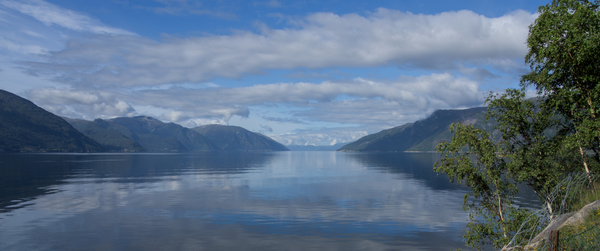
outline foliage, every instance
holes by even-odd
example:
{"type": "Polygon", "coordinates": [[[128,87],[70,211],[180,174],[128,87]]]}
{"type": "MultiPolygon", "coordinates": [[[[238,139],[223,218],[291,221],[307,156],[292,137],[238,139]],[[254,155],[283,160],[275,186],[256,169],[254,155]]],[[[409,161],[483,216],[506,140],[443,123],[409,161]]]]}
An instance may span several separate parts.
{"type": "Polygon", "coordinates": [[[555,192],[558,185],[574,171],[583,170],[591,182],[594,173],[600,171],[600,123],[598,119],[600,108],[600,25],[600,1],[578,0],[554,0],[549,4],[539,8],[540,15],[530,27],[527,43],[529,51],[524,61],[531,67],[531,72],[521,77],[521,90],[509,89],[503,94],[491,94],[485,102],[489,104],[487,118],[495,120],[502,139],[495,145],[491,140],[490,135],[471,127],[455,125],[456,133],[451,142],[440,144],[438,150],[444,155],[434,168],[449,175],[452,181],[463,183],[472,189],[475,199],[467,208],[477,216],[470,218],[465,235],[467,245],[480,247],[482,243],[489,243],[497,247],[510,239],[507,235],[513,235],[512,244],[519,243],[518,234],[511,232],[512,223],[523,221],[524,226],[532,221],[523,217],[532,213],[511,206],[517,183],[524,183],[535,192],[546,206],[549,219],[566,208],[565,201],[575,198],[567,193],[555,192]],[[536,88],[539,98],[525,100],[525,90],[531,87],[536,88]],[[496,203],[486,197],[498,198],[496,203]]]}
{"type": "Polygon", "coordinates": [[[518,188],[515,183],[506,178],[506,161],[496,154],[498,147],[491,139],[489,133],[477,128],[460,124],[452,124],[451,131],[455,132],[451,142],[445,142],[438,145],[438,151],[442,153],[442,159],[435,164],[435,172],[447,174],[452,182],[463,183],[471,189],[471,194],[466,194],[463,207],[470,212],[469,220],[466,231],[463,236],[467,245],[471,247],[480,249],[486,244],[491,244],[497,248],[507,243],[513,236],[509,234],[521,225],[519,221],[527,212],[518,210],[511,204],[518,188]],[[468,198],[472,195],[472,201],[468,198]]]}
{"type": "Polygon", "coordinates": [[[446,173],[452,182],[463,183],[471,189],[475,199],[466,207],[471,214],[464,237],[467,245],[479,248],[485,244],[491,244],[498,248],[508,243],[526,218],[531,216],[531,211],[513,206],[513,200],[516,193],[518,183],[524,183],[534,191],[546,205],[549,211],[553,212],[554,204],[550,197],[552,190],[571,169],[569,151],[560,145],[565,133],[558,129],[561,121],[550,111],[537,109],[535,100],[526,100],[523,90],[508,89],[504,94],[490,94],[487,100],[488,106],[487,119],[492,118],[496,121],[501,140],[496,143],[489,133],[473,127],[457,124],[450,128],[456,132],[451,142],[438,144],[438,150],[443,156],[434,168],[438,172],[446,173]]]}
{"type": "Polygon", "coordinates": [[[491,93],[487,99],[488,105],[487,118],[493,118],[498,124],[498,129],[502,135],[498,151],[508,160],[505,168],[511,179],[519,183],[523,183],[533,190],[546,205],[552,214],[554,206],[549,197],[556,184],[562,180],[566,174],[575,171],[576,161],[575,149],[563,145],[568,130],[564,129],[563,120],[558,117],[552,109],[542,109],[536,105],[537,100],[531,99],[526,100],[524,90],[508,89],[504,94],[495,94],[491,93]]]}
{"type": "Polygon", "coordinates": [[[586,172],[590,173],[591,169],[598,168],[600,144],[600,123],[598,119],[600,108],[600,47],[600,22],[599,1],[579,0],[554,0],[549,5],[539,7],[540,15],[531,26],[527,43],[529,51],[525,59],[526,63],[530,65],[531,73],[522,76],[521,85],[525,87],[534,87],[541,96],[545,97],[544,108],[556,110],[569,123],[567,128],[571,131],[563,145],[570,147],[577,147],[586,172]]]}

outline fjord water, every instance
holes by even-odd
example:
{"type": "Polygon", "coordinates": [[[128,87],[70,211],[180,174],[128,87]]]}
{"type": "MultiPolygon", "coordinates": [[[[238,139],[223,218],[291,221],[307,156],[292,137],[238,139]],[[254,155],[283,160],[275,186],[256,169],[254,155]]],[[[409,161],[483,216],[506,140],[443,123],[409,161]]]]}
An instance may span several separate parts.
{"type": "Polygon", "coordinates": [[[450,184],[445,176],[436,174],[432,169],[437,154],[313,152],[235,152],[229,153],[173,154],[0,154],[0,250],[447,250],[464,247],[460,237],[468,216],[462,210],[464,187],[450,184]]]}

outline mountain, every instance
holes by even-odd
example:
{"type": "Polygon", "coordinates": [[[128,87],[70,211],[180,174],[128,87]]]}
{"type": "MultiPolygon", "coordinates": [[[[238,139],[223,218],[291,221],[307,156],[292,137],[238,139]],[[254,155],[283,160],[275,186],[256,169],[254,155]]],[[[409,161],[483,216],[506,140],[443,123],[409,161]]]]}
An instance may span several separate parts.
{"type": "Polygon", "coordinates": [[[191,129],[203,135],[215,143],[221,150],[230,151],[289,151],[289,149],[283,145],[275,141],[268,137],[261,134],[251,132],[241,127],[235,126],[214,125],[206,125],[193,128],[191,129]]]}
{"type": "Polygon", "coordinates": [[[219,150],[218,146],[210,140],[201,134],[197,132],[174,123],[164,123],[159,120],[146,116],[139,116],[135,117],[123,117],[106,120],[96,120],[93,122],[107,123],[106,128],[113,130],[136,142],[148,151],[153,152],[166,152],[211,151],[219,150]]]}
{"type": "Polygon", "coordinates": [[[479,107],[461,110],[441,110],[435,111],[432,115],[425,119],[416,122],[403,125],[382,131],[374,134],[368,135],[339,149],[339,151],[436,151],[436,145],[441,142],[451,140],[452,136],[449,130],[450,125],[457,122],[478,127],[490,132],[495,136],[499,133],[493,129],[496,124],[494,121],[485,122],[485,117],[486,107],[479,107]]]}
{"type": "Polygon", "coordinates": [[[41,108],[29,101],[16,95],[0,89],[0,151],[9,152],[100,152],[106,150],[99,143],[85,136],[74,128],[62,118],[51,113],[41,108]]]}
{"type": "MultiPolygon", "coordinates": [[[[109,151],[124,152],[146,152],[147,150],[134,140],[127,137],[118,131],[128,131],[123,125],[113,124],[101,119],[97,119],[92,121],[77,119],[63,118],[76,129],[88,137],[99,143],[109,151]]],[[[131,136],[134,134],[130,133],[128,134],[131,136]]]]}
{"type": "Polygon", "coordinates": [[[131,152],[177,152],[200,151],[215,151],[219,150],[230,151],[290,151],[285,146],[263,135],[251,132],[243,128],[235,126],[209,125],[189,129],[173,123],[165,123],[151,117],[142,116],[128,118],[124,117],[106,120],[98,119],[91,121],[65,118],[74,127],[87,136],[97,141],[110,151],[131,152]]]}
{"type": "Polygon", "coordinates": [[[331,145],[318,146],[310,145],[289,145],[286,147],[292,151],[336,151],[348,143],[337,143],[339,144],[331,145]]]}

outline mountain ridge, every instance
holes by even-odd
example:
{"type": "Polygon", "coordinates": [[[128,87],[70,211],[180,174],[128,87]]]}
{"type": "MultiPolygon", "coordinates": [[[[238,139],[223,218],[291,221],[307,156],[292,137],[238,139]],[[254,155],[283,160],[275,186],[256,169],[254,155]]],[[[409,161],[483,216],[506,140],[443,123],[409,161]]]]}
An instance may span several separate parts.
{"type": "MultiPolygon", "coordinates": [[[[102,152],[106,151],[129,152],[184,152],[207,151],[290,151],[287,147],[262,134],[251,132],[239,126],[207,125],[189,129],[174,123],[166,123],[148,116],[122,117],[104,120],[98,119],[91,121],[59,117],[39,107],[28,100],[6,91],[0,89],[0,151],[9,152],[102,152]]],[[[452,135],[448,129],[450,124],[457,122],[476,126],[492,133],[496,137],[498,131],[494,131],[495,121],[485,121],[486,106],[460,110],[437,110],[425,119],[380,131],[343,146],[337,151],[373,151],[377,152],[394,151],[417,152],[436,151],[435,147],[438,143],[451,140],[452,135]]],[[[297,150],[314,150],[306,148],[297,150]]]]}
{"type": "Polygon", "coordinates": [[[81,133],[63,119],[51,113],[36,105],[32,102],[17,95],[0,89],[0,151],[7,152],[101,152],[106,150],[97,142],[81,133]]]}
{"type": "Polygon", "coordinates": [[[228,151],[290,151],[287,147],[262,134],[248,131],[248,130],[238,126],[229,126],[214,124],[210,124],[197,127],[191,129],[203,135],[214,142],[221,150],[228,151]]]}
{"type": "Polygon", "coordinates": [[[94,121],[90,121],[78,119],[63,118],[68,122],[76,129],[85,135],[93,139],[105,147],[108,151],[119,152],[147,152],[147,150],[134,140],[138,137],[129,132],[129,137],[121,133],[129,130],[125,128],[117,128],[121,125],[114,125],[101,119],[95,119],[94,121]]]}
{"type": "Polygon", "coordinates": [[[451,141],[452,135],[449,130],[449,126],[456,122],[474,126],[492,132],[493,137],[498,132],[494,130],[496,124],[495,121],[485,121],[485,114],[488,107],[473,107],[475,108],[446,110],[437,110],[425,119],[384,130],[377,133],[371,134],[357,140],[342,147],[337,151],[361,152],[435,152],[437,144],[444,141],[451,141]]]}
{"type": "Polygon", "coordinates": [[[207,125],[190,129],[174,123],[166,123],[149,116],[137,116],[133,117],[121,117],[109,119],[97,119],[93,121],[65,118],[74,127],[89,137],[100,143],[109,151],[124,152],[189,152],[212,151],[290,151],[286,147],[266,136],[249,131],[241,127],[217,125],[207,125]]]}

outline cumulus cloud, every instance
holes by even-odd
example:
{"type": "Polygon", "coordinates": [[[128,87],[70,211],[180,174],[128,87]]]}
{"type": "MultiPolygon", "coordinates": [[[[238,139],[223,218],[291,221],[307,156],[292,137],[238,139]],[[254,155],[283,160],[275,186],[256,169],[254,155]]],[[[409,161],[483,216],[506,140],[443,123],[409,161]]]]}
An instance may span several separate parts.
{"type": "Polygon", "coordinates": [[[150,107],[161,112],[155,116],[164,120],[191,126],[203,124],[208,120],[226,123],[234,116],[249,118],[251,106],[266,106],[276,104],[287,104],[301,109],[290,111],[291,118],[272,118],[263,116],[265,120],[283,123],[303,124],[320,121],[360,125],[371,124],[388,127],[417,120],[437,109],[476,106],[483,102],[484,93],[479,89],[477,83],[469,79],[456,77],[446,74],[433,74],[417,77],[403,77],[393,80],[378,81],[360,78],[348,81],[313,83],[282,83],[232,88],[218,87],[199,89],[192,89],[175,86],[165,89],[149,89],[123,93],[110,89],[88,91],[53,88],[36,89],[29,92],[29,97],[37,103],[61,115],[81,117],[87,114],[103,117],[122,116],[135,113],[134,107],[150,107]]]}
{"type": "Polygon", "coordinates": [[[21,0],[17,1],[11,0],[1,0],[0,4],[8,8],[13,9],[38,20],[48,26],[54,25],[80,32],[89,32],[99,34],[128,35],[132,35],[132,33],[124,30],[109,27],[104,25],[99,21],[84,14],[75,12],[41,0],[21,0]]]}
{"type": "Polygon", "coordinates": [[[178,121],[190,119],[190,117],[185,113],[181,111],[173,111],[162,114],[162,117],[167,120],[170,121],[178,122],[178,121]]]}
{"type": "MultiPolygon", "coordinates": [[[[467,10],[433,15],[414,14],[381,8],[372,13],[338,15],[330,13],[316,13],[297,19],[290,19],[288,28],[274,29],[257,24],[259,32],[237,31],[228,35],[208,35],[182,38],[164,37],[158,41],[105,25],[93,18],[40,0],[0,0],[0,8],[32,17],[27,21],[36,23],[41,29],[20,28],[17,36],[3,36],[0,40],[0,49],[20,54],[45,54],[34,59],[19,56],[19,61],[30,60],[20,65],[27,74],[53,80],[58,88],[33,89],[25,94],[36,103],[58,115],[88,119],[143,114],[191,127],[209,123],[226,124],[234,116],[249,118],[252,107],[281,106],[292,107],[285,118],[274,118],[270,115],[258,115],[254,125],[269,123],[277,131],[284,125],[304,129],[281,135],[269,135],[284,144],[326,144],[355,140],[369,133],[420,119],[437,109],[479,106],[483,101],[482,81],[510,81],[503,78],[523,69],[522,59],[527,49],[525,43],[529,25],[537,15],[519,10],[496,18],[489,18],[467,10]],[[352,79],[348,75],[339,81],[329,77],[323,71],[383,66],[414,70],[426,75],[383,79],[376,79],[364,76],[352,79]],[[250,75],[267,73],[271,70],[285,70],[283,78],[324,79],[328,81],[264,83],[240,87],[224,87],[216,85],[198,85],[216,79],[238,79],[250,75]],[[338,126],[351,125],[350,129],[306,129],[312,122],[338,126]],[[54,34],[43,33],[49,26],[56,33],[77,33],[66,44],[54,34]],[[50,41],[55,43],[50,47],[37,43],[24,43],[20,41],[50,41]]],[[[187,11],[179,8],[187,6],[197,10],[205,8],[200,2],[187,0],[159,0],[165,6],[164,13],[177,14],[187,11]]]]}
{"type": "Polygon", "coordinates": [[[239,32],[231,35],[194,37],[181,39],[177,38],[166,38],[160,42],[136,36],[97,36],[68,44],[66,49],[52,53],[48,61],[43,64],[30,64],[32,70],[42,72],[48,70],[60,75],[59,81],[74,84],[142,86],[186,82],[204,82],[216,77],[237,78],[251,74],[258,74],[268,69],[288,69],[305,68],[312,69],[332,67],[372,67],[390,65],[439,70],[458,69],[465,64],[498,66],[498,69],[519,67],[515,60],[521,61],[526,52],[525,42],[529,25],[537,15],[521,11],[516,11],[497,18],[489,18],[469,11],[447,12],[435,15],[423,15],[382,9],[365,16],[350,14],[340,16],[330,13],[316,13],[296,21],[296,29],[271,29],[263,27],[260,34],[249,32],[239,32]]]}
{"type": "Polygon", "coordinates": [[[402,77],[396,80],[382,81],[377,81],[358,78],[354,80],[337,82],[327,81],[320,83],[283,83],[256,85],[248,87],[230,88],[189,89],[181,88],[173,88],[166,90],[150,90],[138,91],[142,97],[147,96],[155,100],[163,100],[169,96],[180,97],[169,102],[183,104],[191,100],[195,102],[200,101],[206,103],[232,103],[248,105],[267,103],[308,103],[312,100],[322,102],[331,101],[340,95],[345,95],[357,98],[379,98],[401,102],[405,105],[413,107],[427,107],[433,105],[439,107],[453,107],[482,100],[480,97],[483,93],[479,90],[477,82],[464,78],[457,78],[448,73],[440,74],[433,74],[416,77],[402,77]]]}
{"type": "Polygon", "coordinates": [[[28,98],[44,108],[58,115],[76,118],[93,119],[98,117],[105,118],[109,118],[123,116],[131,116],[136,114],[135,109],[128,103],[116,97],[113,93],[105,92],[80,91],[54,88],[41,88],[29,91],[28,98]]]}
{"type": "Polygon", "coordinates": [[[241,108],[255,105],[272,104],[291,104],[295,106],[308,108],[293,114],[313,120],[358,124],[373,123],[395,124],[401,122],[407,122],[438,109],[475,106],[483,102],[484,92],[479,90],[477,82],[464,78],[457,78],[449,74],[434,74],[417,77],[402,77],[396,80],[382,81],[376,81],[359,78],[351,81],[312,83],[286,83],[258,85],[248,87],[195,89],[175,88],[163,90],[144,90],[137,93],[135,102],[142,105],[151,105],[169,107],[176,107],[200,115],[199,110],[211,110],[202,115],[214,114],[221,112],[229,117],[237,115],[247,118],[249,111],[241,108]],[[351,98],[341,100],[337,98],[343,95],[351,98]],[[162,100],[159,104],[155,100],[162,100]]]}
{"type": "Polygon", "coordinates": [[[319,146],[326,145],[333,145],[332,142],[339,143],[345,143],[354,141],[373,132],[373,128],[363,127],[336,127],[334,128],[322,128],[300,129],[287,133],[279,135],[268,135],[268,136],[285,145],[315,145],[319,146]]]}

